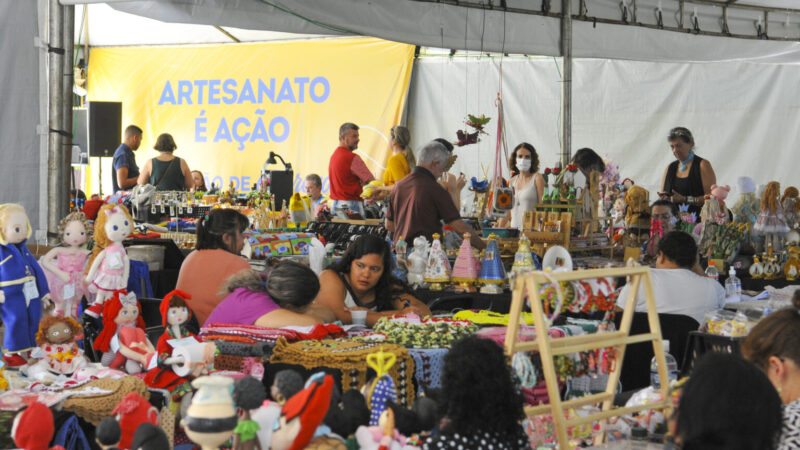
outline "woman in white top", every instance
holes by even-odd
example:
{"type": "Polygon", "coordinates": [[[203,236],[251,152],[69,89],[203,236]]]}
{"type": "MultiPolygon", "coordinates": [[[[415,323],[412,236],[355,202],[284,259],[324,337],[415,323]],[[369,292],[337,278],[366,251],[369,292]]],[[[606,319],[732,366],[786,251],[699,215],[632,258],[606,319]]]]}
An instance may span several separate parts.
{"type": "Polygon", "coordinates": [[[514,191],[514,204],[507,217],[498,219],[497,226],[502,227],[507,226],[510,219],[510,227],[521,229],[525,212],[534,210],[535,205],[541,202],[545,185],[543,176],[538,172],[539,164],[538,154],[531,144],[523,142],[514,149],[509,160],[509,168],[512,174],[511,185],[514,191]]]}

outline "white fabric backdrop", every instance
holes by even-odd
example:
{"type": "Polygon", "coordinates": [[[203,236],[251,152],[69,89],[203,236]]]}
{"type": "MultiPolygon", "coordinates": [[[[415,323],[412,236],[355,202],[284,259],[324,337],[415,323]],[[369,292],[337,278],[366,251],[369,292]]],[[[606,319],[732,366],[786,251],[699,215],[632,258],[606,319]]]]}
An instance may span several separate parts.
{"type": "MultiPolygon", "coordinates": [[[[574,61],[572,150],[588,146],[602,155],[611,156],[620,163],[622,178],[630,177],[653,192],[659,185],[666,165],[674,159],[665,141],[669,128],[685,125],[694,133],[698,154],[712,162],[719,184],[735,185],[737,176],[752,176],[758,185],[776,179],[784,186],[800,184],[796,165],[800,165],[797,149],[800,124],[800,65],[733,62],[723,63],[660,63],[589,59],[578,59],[574,61]]],[[[412,145],[416,150],[434,137],[444,137],[454,142],[456,129],[465,128],[463,121],[466,114],[485,114],[494,118],[487,127],[488,134],[479,144],[457,148],[458,159],[451,172],[481,177],[481,164],[488,167],[494,157],[497,113],[494,103],[498,89],[500,58],[451,59],[446,57],[420,58],[414,69],[409,96],[408,125],[412,133],[412,145]]],[[[503,91],[509,152],[522,140],[533,144],[542,159],[541,170],[557,162],[560,149],[560,62],[550,58],[505,58],[503,62],[503,91]]],[[[735,186],[729,201],[736,201],[735,186]]]]}

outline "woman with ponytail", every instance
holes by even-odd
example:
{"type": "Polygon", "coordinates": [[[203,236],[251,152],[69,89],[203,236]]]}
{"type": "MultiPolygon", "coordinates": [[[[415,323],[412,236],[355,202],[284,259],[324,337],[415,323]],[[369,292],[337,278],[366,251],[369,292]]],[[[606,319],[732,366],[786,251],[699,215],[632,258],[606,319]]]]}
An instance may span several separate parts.
{"type": "Polygon", "coordinates": [[[390,131],[392,155],[387,162],[387,168],[383,176],[383,181],[386,186],[394,185],[398,181],[406,176],[416,164],[416,160],[413,151],[409,146],[410,140],[410,133],[407,127],[401,126],[394,126],[390,131]]]}
{"type": "Polygon", "coordinates": [[[186,257],[180,269],[176,288],[189,294],[192,299],[192,309],[202,327],[212,310],[223,300],[217,294],[226,279],[240,271],[250,269],[248,262],[240,254],[244,244],[243,232],[249,227],[248,219],[238,211],[231,209],[214,209],[197,222],[197,238],[196,249],[186,257]]]}

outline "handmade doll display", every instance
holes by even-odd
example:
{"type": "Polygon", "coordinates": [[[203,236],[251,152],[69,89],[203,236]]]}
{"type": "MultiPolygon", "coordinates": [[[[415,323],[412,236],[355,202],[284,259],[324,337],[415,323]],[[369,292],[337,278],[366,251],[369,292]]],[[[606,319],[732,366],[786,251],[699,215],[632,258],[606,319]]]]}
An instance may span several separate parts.
{"type": "Polygon", "coordinates": [[[40,259],[50,290],[52,300],[54,304],[54,314],[78,318],[78,311],[81,299],[86,293],[83,274],[90,251],[83,248],[91,235],[92,229],[83,213],[73,212],[66,216],[59,224],[59,239],[62,245],[51,250],[40,259]]]}
{"type": "Polygon", "coordinates": [[[728,218],[727,209],[724,202],[730,191],[730,186],[718,186],[715,184],[710,187],[710,194],[705,201],[700,213],[702,226],[701,242],[699,246],[701,253],[706,253],[709,247],[715,240],[719,227],[728,223],[728,218]]]}
{"type": "Polygon", "coordinates": [[[737,180],[737,185],[740,195],[737,201],[731,209],[734,215],[734,221],[741,223],[749,223],[751,226],[754,225],[760,208],[760,202],[755,193],[755,185],[753,180],[748,177],[739,177],[737,180]]]}
{"type": "Polygon", "coordinates": [[[258,437],[263,447],[267,447],[271,441],[272,429],[273,425],[280,416],[282,407],[288,399],[304,388],[304,380],[298,372],[290,369],[286,369],[277,372],[270,388],[270,395],[273,401],[264,401],[260,407],[252,411],[252,420],[256,421],[259,425],[258,437]]]}
{"type": "MultiPolygon", "coordinates": [[[[19,448],[27,450],[47,450],[55,432],[55,426],[52,411],[45,404],[35,401],[28,405],[25,409],[15,416],[10,433],[15,443],[19,448]]],[[[62,449],[62,447],[58,446],[52,449],[62,449]]]]}
{"type": "Polygon", "coordinates": [[[43,304],[50,301],[49,290],[44,272],[25,244],[31,233],[31,229],[28,218],[23,207],[17,204],[2,204],[0,209],[0,317],[5,327],[3,343],[3,361],[10,367],[18,367],[27,363],[26,359],[21,355],[36,346],[36,334],[42,315],[43,304]]]}
{"type": "Polygon", "coordinates": [[[138,427],[143,423],[150,423],[154,425],[158,425],[159,416],[158,410],[139,394],[135,392],[131,392],[124,397],[116,406],[112,411],[112,413],[120,424],[121,435],[118,448],[125,449],[131,448],[133,437],[138,427]]]}
{"type": "Polygon", "coordinates": [[[360,449],[367,450],[408,450],[421,448],[416,446],[406,445],[407,438],[398,431],[395,426],[395,417],[393,409],[387,408],[381,415],[377,426],[360,426],[355,435],[360,449]]]}
{"type": "Polygon", "coordinates": [[[774,181],[768,183],[761,200],[761,210],[753,227],[754,233],[765,236],[765,247],[771,247],[775,251],[780,251],[782,238],[789,229],[785,222],[782,205],[779,200],[780,194],[780,184],[774,181]]]}
{"type": "Polygon", "coordinates": [[[31,353],[31,357],[39,360],[37,363],[22,367],[21,372],[32,379],[45,382],[54,380],[59,375],[69,376],[79,369],[87,365],[87,361],[77,343],[82,336],[82,328],[72,317],[56,316],[46,316],[41,320],[36,340],[38,345],[31,353]]]}
{"type": "Polygon", "coordinates": [[[94,235],[95,245],[90,262],[90,266],[86,279],[89,291],[96,294],[93,305],[86,312],[94,317],[98,317],[102,310],[102,305],[104,301],[112,297],[115,293],[124,292],[127,287],[130,265],[130,261],[121,242],[133,233],[133,220],[128,211],[123,205],[108,205],[102,207],[95,222],[94,235]]]}
{"type": "Polygon", "coordinates": [[[780,202],[783,210],[786,224],[790,230],[794,228],[798,220],[798,213],[800,210],[800,201],[798,201],[798,197],[800,197],[800,192],[794,185],[786,188],[780,202]]]}
{"type": "Polygon", "coordinates": [[[387,407],[387,402],[397,402],[397,393],[394,381],[388,373],[390,369],[394,364],[396,360],[396,355],[392,353],[383,352],[382,348],[377,352],[367,355],[367,365],[375,371],[376,376],[363,387],[361,391],[365,398],[368,406],[371,412],[370,421],[370,426],[377,426],[382,413],[387,407]]]}
{"type": "Polygon", "coordinates": [[[155,366],[156,358],[156,351],[145,334],[144,323],[140,316],[140,307],[134,293],[123,295],[117,293],[105,302],[103,310],[103,328],[94,343],[94,348],[103,352],[101,362],[105,366],[115,369],[122,368],[130,374],[135,374],[155,366]]]}
{"type": "Polygon", "coordinates": [[[290,398],[283,406],[281,410],[281,415],[275,425],[269,448],[276,450],[298,450],[306,448],[318,427],[325,417],[330,406],[330,399],[334,383],[332,375],[321,373],[317,373],[309,378],[305,388],[290,398]]]}
{"type": "Polygon", "coordinates": [[[150,370],[144,378],[145,384],[152,388],[168,389],[172,394],[172,405],[179,405],[178,401],[183,395],[192,391],[189,380],[176,374],[169,365],[174,349],[169,340],[193,337],[200,341],[187,327],[188,323],[192,316],[191,311],[187,305],[187,301],[192,297],[187,293],[179,290],[173,290],[167,294],[161,302],[159,309],[162,317],[162,324],[165,328],[163,333],[159,338],[156,345],[157,357],[157,367],[150,370]]]}
{"type": "Polygon", "coordinates": [[[259,407],[266,398],[266,392],[262,383],[258,380],[250,376],[246,376],[234,383],[233,400],[237,408],[239,421],[234,431],[233,450],[249,450],[266,448],[261,445],[257,434],[260,428],[257,422],[251,419],[250,411],[259,407]]]}

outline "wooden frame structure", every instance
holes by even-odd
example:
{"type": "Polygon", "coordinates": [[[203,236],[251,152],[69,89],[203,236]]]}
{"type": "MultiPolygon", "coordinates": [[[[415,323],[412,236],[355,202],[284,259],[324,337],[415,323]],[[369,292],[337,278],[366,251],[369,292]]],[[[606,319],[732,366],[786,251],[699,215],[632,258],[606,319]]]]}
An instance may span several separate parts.
{"type": "Polygon", "coordinates": [[[640,266],[610,269],[600,269],[555,273],[533,272],[520,275],[515,282],[505,343],[506,354],[510,356],[517,352],[539,351],[542,363],[542,370],[545,380],[550,403],[525,408],[526,416],[552,413],[560,449],[569,449],[567,428],[652,408],[670,410],[672,406],[669,394],[669,383],[661,383],[662,401],[629,407],[612,408],[627,343],[652,342],[655,356],[658,362],[658,371],[661,381],[668,378],[659,320],[656,309],[649,268],[640,266]],[[586,279],[629,276],[631,287],[624,309],[619,331],[604,332],[554,339],[545,331],[549,328],[539,294],[539,285],[557,282],[566,282],[586,279]],[[605,392],[563,401],[561,400],[553,356],[579,352],[605,347],[616,347],[616,364],[609,376],[605,392]],[[650,332],[645,334],[629,335],[638,291],[643,282],[650,332]],[[524,305],[526,290],[530,297],[537,337],[534,341],[524,342],[517,340],[519,319],[524,305]],[[601,412],[566,420],[564,412],[571,408],[602,403],[601,412]]]}

